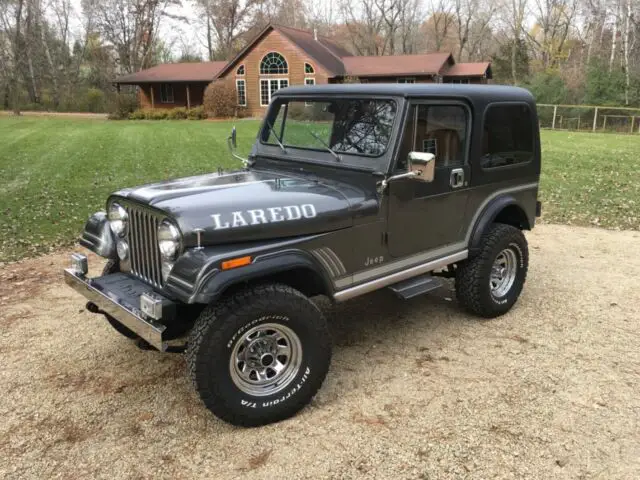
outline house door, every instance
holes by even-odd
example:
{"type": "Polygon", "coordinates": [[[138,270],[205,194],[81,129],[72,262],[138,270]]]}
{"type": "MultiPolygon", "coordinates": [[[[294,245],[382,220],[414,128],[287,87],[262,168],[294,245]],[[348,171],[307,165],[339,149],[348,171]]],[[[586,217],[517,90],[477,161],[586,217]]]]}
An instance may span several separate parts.
{"type": "Polygon", "coordinates": [[[411,105],[403,134],[403,142],[396,161],[395,173],[405,172],[409,151],[430,152],[436,156],[434,182],[428,183],[410,178],[397,180],[389,184],[388,235],[389,254],[393,257],[403,257],[446,247],[456,251],[456,244],[463,242],[467,230],[463,220],[468,196],[469,174],[468,153],[470,126],[470,111],[463,103],[416,102],[411,105]]]}

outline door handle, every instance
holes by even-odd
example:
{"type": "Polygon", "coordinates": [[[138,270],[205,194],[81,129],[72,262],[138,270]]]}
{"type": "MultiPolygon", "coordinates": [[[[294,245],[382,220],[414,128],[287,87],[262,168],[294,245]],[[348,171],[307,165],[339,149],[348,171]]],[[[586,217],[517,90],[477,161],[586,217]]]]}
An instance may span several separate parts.
{"type": "Polygon", "coordinates": [[[458,188],[463,186],[464,184],[464,169],[460,168],[456,168],[451,171],[450,182],[450,186],[453,188],[458,188]]]}

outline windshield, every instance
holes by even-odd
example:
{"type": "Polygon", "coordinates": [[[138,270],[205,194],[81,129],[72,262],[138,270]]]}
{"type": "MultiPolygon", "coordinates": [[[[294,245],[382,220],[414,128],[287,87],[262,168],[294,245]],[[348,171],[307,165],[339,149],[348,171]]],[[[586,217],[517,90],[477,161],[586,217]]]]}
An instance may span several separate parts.
{"type": "Polygon", "coordinates": [[[349,155],[372,157],[378,157],[384,154],[389,144],[396,113],[396,102],[389,100],[343,99],[331,100],[293,100],[281,99],[274,105],[275,115],[270,115],[274,122],[263,131],[262,142],[272,145],[281,143],[286,147],[323,151],[329,151],[347,163],[355,163],[349,161],[349,155]]]}

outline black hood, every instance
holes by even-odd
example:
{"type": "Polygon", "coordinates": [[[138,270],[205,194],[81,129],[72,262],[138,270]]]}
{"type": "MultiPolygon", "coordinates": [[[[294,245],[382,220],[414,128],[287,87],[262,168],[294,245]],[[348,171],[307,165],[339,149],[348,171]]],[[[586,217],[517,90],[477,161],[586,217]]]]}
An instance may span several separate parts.
{"type": "Polygon", "coordinates": [[[378,204],[375,194],[375,182],[369,181],[370,187],[363,187],[357,182],[345,181],[309,173],[293,173],[285,171],[261,170],[255,169],[222,174],[210,174],[162,182],[118,191],[112,198],[121,197],[140,204],[147,205],[162,212],[175,221],[183,234],[186,247],[195,246],[197,241],[194,230],[203,229],[201,240],[203,246],[233,241],[247,241],[272,238],[279,238],[326,232],[353,226],[354,216],[377,215],[378,204]]]}

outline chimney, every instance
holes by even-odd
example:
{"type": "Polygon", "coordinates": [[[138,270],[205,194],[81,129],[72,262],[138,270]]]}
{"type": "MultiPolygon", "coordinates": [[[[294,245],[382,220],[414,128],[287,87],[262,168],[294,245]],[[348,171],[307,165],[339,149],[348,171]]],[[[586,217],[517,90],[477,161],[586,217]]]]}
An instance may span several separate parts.
{"type": "Polygon", "coordinates": [[[314,40],[318,41],[316,40],[318,40],[317,34],[317,30],[314,26],[313,32],[314,40]]]}

